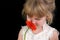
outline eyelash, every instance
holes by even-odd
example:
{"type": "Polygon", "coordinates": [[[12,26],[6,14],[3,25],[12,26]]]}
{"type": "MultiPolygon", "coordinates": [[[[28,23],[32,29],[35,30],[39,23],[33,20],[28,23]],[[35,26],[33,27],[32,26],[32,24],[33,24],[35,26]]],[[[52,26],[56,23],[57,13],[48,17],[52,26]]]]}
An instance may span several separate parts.
{"type": "Polygon", "coordinates": [[[41,20],[39,19],[34,19],[37,20],[41,20]]]}

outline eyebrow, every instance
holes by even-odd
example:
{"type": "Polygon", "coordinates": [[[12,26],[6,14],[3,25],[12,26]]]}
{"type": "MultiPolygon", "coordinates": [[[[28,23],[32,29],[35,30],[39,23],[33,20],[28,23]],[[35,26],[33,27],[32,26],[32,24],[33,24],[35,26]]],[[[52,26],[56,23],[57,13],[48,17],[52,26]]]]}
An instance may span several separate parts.
{"type": "Polygon", "coordinates": [[[35,18],[33,19],[39,20],[42,18],[35,18]]]}

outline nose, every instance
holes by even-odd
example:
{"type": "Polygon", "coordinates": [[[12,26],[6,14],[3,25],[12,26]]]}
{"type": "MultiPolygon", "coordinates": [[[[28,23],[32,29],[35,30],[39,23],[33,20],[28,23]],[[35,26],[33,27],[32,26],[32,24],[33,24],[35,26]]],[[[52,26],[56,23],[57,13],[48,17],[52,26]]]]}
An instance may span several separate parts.
{"type": "Polygon", "coordinates": [[[32,23],[36,24],[36,20],[32,20],[32,23]]]}

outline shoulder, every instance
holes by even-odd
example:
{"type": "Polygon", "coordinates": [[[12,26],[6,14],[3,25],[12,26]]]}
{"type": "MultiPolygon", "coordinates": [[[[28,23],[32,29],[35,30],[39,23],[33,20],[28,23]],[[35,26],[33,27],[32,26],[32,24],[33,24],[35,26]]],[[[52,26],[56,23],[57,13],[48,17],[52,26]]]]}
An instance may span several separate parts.
{"type": "Polygon", "coordinates": [[[23,30],[24,29],[27,29],[29,27],[25,26],[21,26],[23,30]]]}
{"type": "Polygon", "coordinates": [[[56,28],[50,27],[48,28],[50,28],[49,32],[50,30],[49,34],[50,40],[58,40],[59,36],[59,32],[56,28]]]}
{"type": "Polygon", "coordinates": [[[21,26],[21,28],[19,32],[20,34],[24,34],[25,32],[28,28],[27,26],[21,26]]]}
{"type": "Polygon", "coordinates": [[[59,31],[57,29],[53,28],[52,35],[50,36],[50,40],[59,40],[59,31]]]}
{"type": "Polygon", "coordinates": [[[56,28],[49,26],[48,26],[46,30],[47,30],[47,31],[50,36],[54,33],[57,33],[59,36],[59,32],[56,28]]]}
{"type": "Polygon", "coordinates": [[[23,33],[22,35],[23,31],[23,28],[21,26],[21,30],[20,28],[18,35],[18,39],[16,40],[22,40],[23,38],[23,33]]]}
{"type": "Polygon", "coordinates": [[[51,29],[53,33],[54,35],[55,33],[59,35],[59,31],[55,28],[51,27],[51,29]]]}
{"type": "Polygon", "coordinates": [[[21,28],[18,35],[18,40],[22,40],[24,38],[22,38],[24,34],[28,27],[26,26],[21,26],[21,28]]]}
{"type": "Polygon", "coordinates": [[[59,35],[59,31],[55,28],[52,28],[53,32],[53,35],[59,35]]]}
{"type": "Polygon", "coordinates": [[[49,26],[48,27],[48,31],[53,32],[55,32],[59,34],[59,32],[56,28],[49,26]]]}

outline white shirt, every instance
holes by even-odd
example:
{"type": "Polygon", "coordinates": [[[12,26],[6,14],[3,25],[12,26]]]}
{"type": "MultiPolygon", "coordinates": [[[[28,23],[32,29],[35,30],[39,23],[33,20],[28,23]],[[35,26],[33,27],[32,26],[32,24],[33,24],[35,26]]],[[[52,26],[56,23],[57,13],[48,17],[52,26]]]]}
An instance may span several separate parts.
{"type": "Polygon", "coordinates": [[[26,26],[22,27],[22,29],[21,33],[23,36],[23,40],[24,40],[24,36],[25,32],[26,32],[26,38],[25,36],[26,39],[25,40],[49,40],[49,38],[53,36],[53,31],[59,32],[54,28],[45,23],[43,26],[43,31],[39,33],[36,34],[32,33],[33,32],[29,29],[27,32],[25,31],[29,28],[26,26]]]}

